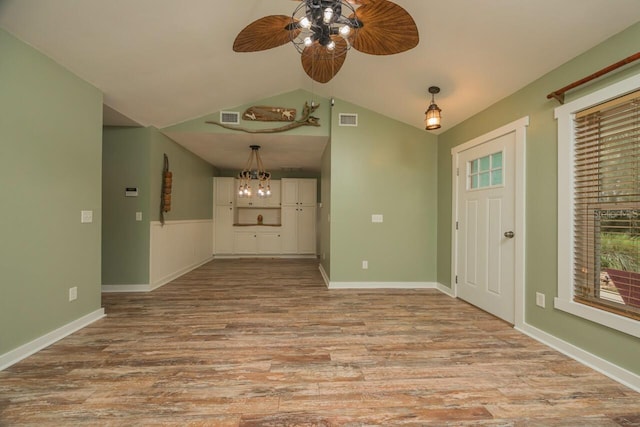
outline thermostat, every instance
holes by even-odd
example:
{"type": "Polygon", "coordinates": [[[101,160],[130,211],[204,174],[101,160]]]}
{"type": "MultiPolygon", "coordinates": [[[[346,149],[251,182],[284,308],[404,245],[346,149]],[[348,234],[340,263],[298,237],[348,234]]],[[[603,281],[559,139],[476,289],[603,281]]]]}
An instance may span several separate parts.
{"type": "Polygon", "coordinates": [[[137,197],[138,195],[138,188],[136,187],[127,187],[125,190],[125,196],[128,197],[137,197]]]}

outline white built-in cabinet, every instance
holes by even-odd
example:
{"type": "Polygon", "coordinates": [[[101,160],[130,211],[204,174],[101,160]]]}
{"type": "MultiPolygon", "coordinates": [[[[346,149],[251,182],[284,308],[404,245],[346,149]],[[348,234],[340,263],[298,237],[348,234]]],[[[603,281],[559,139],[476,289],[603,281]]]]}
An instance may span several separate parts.
{"type": "Polygon", "coordinates": [[[234,236],[233,232],[234,214],[234,201],[235,195],[233,178],[214,178],[214,216],[215,229],[214,238],[214,250],[216,254],[231,254],[234,250],[234,236]]]}
{"type": "Polygon", "coordinates": [[[281,253],[281,233],[256,229],[252,231],[247,230],[237,231],[234,232],[234,254],[254,254],[273,255],[281,253]]]}
{"type": "Polygon", "coordinates": [[[281,183],[282,207],[281,215],[282,221],[282,253],[287,254],[316,254],[316,219],[317,179],[282,179],[281,183]]]}
{"type": "MultiPolygon", "coordinates": [[[[214,180],[214,207],[215,221],[214,246],[216,255],[276,255],[280,254],[293,255],[299,254],[310,255],[316,253],[316,221],[317,179],[285,179],[271,181],[272,196],[268,198],[241,198],[236,196],[239,183],[235,178],[217,177],[214,180]],[[236,224],[248,218],[255,222],[256,213],[265,216],[265,225],[249,224],[236,224]],[[280,224],[267,224],[266,218],[277,218],[280,224]]],[[[253,193],[257,195],[257,181],[252,181],[253,193]]]]}

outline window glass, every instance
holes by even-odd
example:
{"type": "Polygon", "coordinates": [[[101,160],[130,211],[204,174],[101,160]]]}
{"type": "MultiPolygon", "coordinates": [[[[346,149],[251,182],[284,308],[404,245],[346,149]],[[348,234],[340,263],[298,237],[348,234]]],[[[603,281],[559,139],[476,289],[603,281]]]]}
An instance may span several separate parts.
{"type": "Polygon", "coordinates": [[[480,189],[503,185],[503,152],[498,152],[486,156],[469,161],[468,170],[468,181],[470,189],[480,189]]]}

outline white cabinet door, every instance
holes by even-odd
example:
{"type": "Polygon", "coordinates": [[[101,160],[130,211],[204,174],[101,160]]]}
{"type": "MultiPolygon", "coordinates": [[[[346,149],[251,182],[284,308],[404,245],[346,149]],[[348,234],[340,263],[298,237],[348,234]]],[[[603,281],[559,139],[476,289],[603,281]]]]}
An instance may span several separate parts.
{"type": "Polygon", "coordinates": [[[225,177],[214,177],[215,185],[215,205],[233,205],[234,197],[234,179],[225,177]]]}
{"type": "Polygon", "coordinates": [[[284,206],[298,206],[303,205],[308,206],[313,205],[315,206],[317,198],[317,191],[316,187],[317,183],[317,179],[281,179],[281,204],[284,206]]]}
{"type": "Polygon", "coordinates": [[[281,181],[281,202],[282,206],[295,206],[298,202],[298,179],[284,179],[284,177],[281,181]]]}
{"type": "Polygon", "coordinates": [[[300,205],[307,206],[315,206],[317,201],[317,189],[316,187],[317,183],[317,179],[298,179],[298,201],[300,205]]]}
{"type": "Polygon", "coordinates": [[[234,231],[234,252],[237,254],[253,254],[257,253],[257,234],[254,232],[238,231],[234,231]]]}
{"type": "Polygon", "coordinates": [[[215,215],[215,254],[229,254],[233,253],[233,206],[223,206],[216,206],[215,215]]]}
{"type": "Polygon", "coordinates": [[[297,239],[298,253],[305,254],[316,254],[316,215],[315,206],[310,206],[308,207],[299,207],[297,213],[297,239]]]}
{"type": "Polygon", "coordinates": [[[277,232],[262,232],[257,235],[257,250],[259,254],[277,254],[281,253],[282,248],[281,241],[281,233],[277,232]]]}
{"type": "Polygon", "coordinates": [[[298,208],[291,206],[283,206],[281,212],[282,229],[281,230],[281,243],[282,253],[287,254],[294,254],[298,252],[297,237],[297,220],[298,208]]]}
{"type": "Polygon", "coordinates": [[[276,208],[281,206],[281,180],[272,180],[270,185],[271,191],[271,196],[267,198],[263,199],[265,207],[272,207],[276,208]]]}

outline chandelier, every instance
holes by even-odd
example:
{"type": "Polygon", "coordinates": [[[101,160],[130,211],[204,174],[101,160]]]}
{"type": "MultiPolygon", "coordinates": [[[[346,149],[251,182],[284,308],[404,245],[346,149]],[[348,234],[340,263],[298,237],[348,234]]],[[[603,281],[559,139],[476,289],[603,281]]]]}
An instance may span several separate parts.
{"type": "Polygon", "coordinates": [[[351,47],[355,39],[357,31],[363,24],[357,19],[354,8],[345,0],[304,0],[293,12],[291,22],[288,26],[292,43],[301,54],[306,49],[317,43],[324,48],[332,56],[319,55],[318,58],[330,59],[344,55],[351,47]]]}
{"type": "Polygon", "coordinates": [[[265,171],[263,164],[258,151],[261,147],[258,145],[250,145],[251,151],[246,164],[242,171],[238,175],[239,184],[238,193],[238,197],[252,197],[252,188],[251,183],[252,179],[258,179],[258,184],[257,195],[261,198],[270,197],[271,195],[270,183],[271,173],[265,171]],[[252,167],[255,159],[255,168],[252,167]]]}

